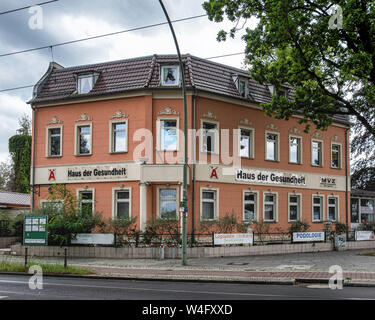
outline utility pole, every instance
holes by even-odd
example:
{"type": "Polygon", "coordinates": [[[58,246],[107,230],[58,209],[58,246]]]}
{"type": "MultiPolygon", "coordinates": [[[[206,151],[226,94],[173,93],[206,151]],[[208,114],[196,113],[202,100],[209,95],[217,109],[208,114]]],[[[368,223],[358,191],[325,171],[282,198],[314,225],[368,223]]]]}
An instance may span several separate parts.
{"type": "Polygon", "coordinates": [[[187,248],[187,224],[186,217],[188,209],[187,204],[187,172],[188,166],[187,164],[188,160],[187,155],[188,151],[187,136],[187,114],[186,91],[186,86],[185,79],[184,68],[176,36],[171,22],[165,7],[162,0],[158,0],[162,8],[169,25],[175,44],[179,60],[180,74],[182,78],[183,103],[184,109],[184,153],[183,176],[183,199],[180,203],[180,207],[183,207],[184,209],[182,213],[182,265],[187,265],[187,256],[186,252],[187,248]]]}

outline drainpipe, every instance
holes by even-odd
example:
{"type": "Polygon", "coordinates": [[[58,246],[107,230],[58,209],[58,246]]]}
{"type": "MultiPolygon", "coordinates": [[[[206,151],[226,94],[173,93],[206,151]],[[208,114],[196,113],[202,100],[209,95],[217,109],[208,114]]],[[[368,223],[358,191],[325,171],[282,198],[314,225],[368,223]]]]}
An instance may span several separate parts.
{"type": "Polygon", "coordinates": [[[36,113],[35,108],[32,104],[31,106],[33,114],[32,119],[32,154],[31,173],[31,210],[34,210],[34,202],[35,204],[34,197],[34,191],[35,179],[35,133],[36,113]]]}
{"type": "Polygon", "coordinates": [[[349,214],[348,201],[348,191],[349,193],[348,186],[348,162],[348,133],[349,129],[345,129],[345,165],[346,191],[345,195],[346,203],[346,221],[347,229],[346,236],[348,240],[349,230],[349,217],[348,212],[349,214]]]}
{"type": "MultiPolygon", "coordinates": [[[[196,189],[196,185],[195,187],[196,179],[196,143],[192,143],[192,153],[194,156],[192,163],[192,243],[194,243],[195,239],[195,209],[196,189]]],[[[196,136],[195,132],[196,126],[196,105],[197,91],[198,90],[194,89],[193,102],[193,133],[194,131],[193,141],[196,142],[196,136]]]]}

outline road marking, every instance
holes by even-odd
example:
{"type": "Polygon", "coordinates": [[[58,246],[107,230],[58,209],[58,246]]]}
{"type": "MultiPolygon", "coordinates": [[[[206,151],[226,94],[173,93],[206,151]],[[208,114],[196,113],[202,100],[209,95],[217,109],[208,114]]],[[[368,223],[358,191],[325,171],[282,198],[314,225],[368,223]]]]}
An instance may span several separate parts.
{"type": "Polygon", "coordinates": [[[9,297],[8,296],[0,296],[0,299],[4,299],[9,297]]]}

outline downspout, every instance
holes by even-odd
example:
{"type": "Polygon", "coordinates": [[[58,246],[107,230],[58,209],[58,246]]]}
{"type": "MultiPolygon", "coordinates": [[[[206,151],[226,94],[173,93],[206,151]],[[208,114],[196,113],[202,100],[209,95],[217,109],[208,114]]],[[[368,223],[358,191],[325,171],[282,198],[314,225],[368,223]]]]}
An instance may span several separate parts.
{"type": "Polygon", "coordinates": [[[32,178],[31,181],[31,198],[32,200],[31,205],[31,209],[33,212],[35,203],[34,196],[35,192],[34,188],[35,182],[35,133],[36,113],[35,108],[32,104],[31,106],[33,114],[32,119],[32,154],[31,173],[32,178]]]}
{"type": "Polygon", "coordinates": [[[194,143],[192,144],[193,148],[192,147],[193,151],[194,158],[192,164],[192,239],[191,243],[195,243],[195,215],[196,211],[195,209],[196,189],[196,185],[195,187],[196,181],[196,132],[195,134],[196,126],[196,103],[197,91],[198,90],[194,89],[193,100],[193,130],[194,134],[193,135],[194,143]]]}
{"type": "Polygon", "coordinates": [[[345,129],[345,169],[346,187],[345,199],[346,201],[346,227],[347,225],[346,236],[348,240],[349,232],[349,217],[348,198],[348,191],[349,193],[348,186],[348,143],[348,133],[349,129],[345,129]]]}

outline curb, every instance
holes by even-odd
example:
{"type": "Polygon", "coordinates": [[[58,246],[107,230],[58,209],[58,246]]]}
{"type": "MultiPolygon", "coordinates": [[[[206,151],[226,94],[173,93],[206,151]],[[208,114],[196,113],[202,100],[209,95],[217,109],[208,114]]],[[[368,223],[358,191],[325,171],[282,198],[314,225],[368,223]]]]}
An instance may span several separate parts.
{"type": "MultiPolygon", "coordinates": [[[[154,277],[140,275],[136,276],[132,275],[126,276],[110,275],[102,274],[86,275],[64,274],[43,274],[46,276],[60,278],[76,278],[87,279],[122,280],[145,281],[164,281],[187,282],[210,283],[222,283],[245,284],[254,284],[277,285],[292,285],[320,283],[328,284],[329,279],[315,278],[317,279],[305,278],[280,278],[272,279],[271,277],[267,278],[242,278],[220,277],[185,277],[183,278],[179,276],[152,276],[154,277]]],[[[375,287],[375,281],[370,281],[368,282],[361,280],[354,281],[350,280],[344,280],[343,287],[375,287]]],[[[30,276],[30,273],[16,272],[0,272],[0,275],[13,275],[30,276]]]]}

